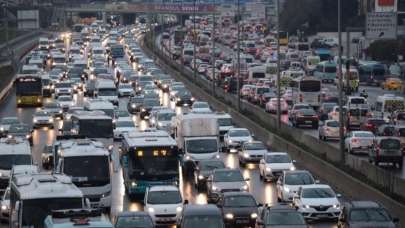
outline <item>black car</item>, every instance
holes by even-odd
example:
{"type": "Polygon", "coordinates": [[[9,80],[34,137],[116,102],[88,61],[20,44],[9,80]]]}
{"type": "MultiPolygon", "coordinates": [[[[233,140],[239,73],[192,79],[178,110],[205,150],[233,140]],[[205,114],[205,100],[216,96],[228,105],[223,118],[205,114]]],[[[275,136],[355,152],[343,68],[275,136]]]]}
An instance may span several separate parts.
{"type": "Polygon", "coordinates": [[[296,210],[296,209],[291,207],[287,205],[278,205],[276,206],[265,206],[261,208],[259,217],[256,222],[256,227],[265,228],[304,228],[308,227],[304,218],[301,213],[296,210]]]}
{"type": "Polygon", "coordinates": [[[328,115],[332,110],[333,112],[333,106],[334,108],[337,104],[338,103],[330,102],[325,102],[320,105],[318,113],[320,121],[324,121],[328,119],[328,115]]]}
{"type": "Polygon", "coordinates": [[[187,90],[182,90],[178,92],[177,92],[174,97],[176,106],[191,106],[193,104],[194,100],[194,98],[191,93],[187,90]]]}
{"type": "Polygon", "coordinates": [[[216,159],[211,159],[207,160],[202,160],[197,163],[196,166],[194,173],[194,178],[196,187],[199,191],[205,188],[206,186],[206,182],[207,178],[211,175],[213,170],[216,169],[221,169],[225,168],[225,165],[223,161],[216,159]]]}
{"type": "Polygon", "coordinates": [[[151,98],[153,99],[149,98],[148,99],[144,99],[143,102],[141,109],[139,114],[141,119],[149,119],[150,114],[153,107],[159,107],[160,105],[160,101],[159,99],[151,98]]]}
{"type": "Polygon", "coordinates": [[[141,228],[154,228],[155,226],[151,217],[147,212],[140,211],[136,211],[130,212],[131,211],[128,211],[124,212],[120,212],[116,217],[114,227],[117,228],[134,228],[132,227],[141,228]]]}
{"type": "Polygon", "coordinates": [[[255,226],[258,215],[258,205],[255,199],[251,193],[245,192],[223,192],[219,198],[217,205],[220,209],[222,213],[226,227],[244,227],[248,226],[253,227],[255,226]]]}
{"type": "Polygon", "coordinates": [[[375,228],[379,227],[394,228],[399,221],[400,220],[396,218],[392,218],[386,209],[379,204],[375,202],[371,201],[352,201],[344,204],[343,209],[338,221],[338,227],[341,228],[363,228],[361,227],[375,228]]]}
{"type": "Polygon", "coordinates": [[[135,114],[141,111],[141,108],[143,104],[144,98],[143,96],[133,96],[135,97],[130,97],[130,98],[127,105],[128,112],[132,114],[135,114]]]}
{"type": "Polygon", "coordinates": [[[33,130],[26,124],[14,124],[10,126],[8,133],[8,137],[17,137],[24,138],[28,140],[31,146],[33,145],[33,139],[32,134],[33,130]]]}
{"type": "Polygon", "coordinates": [[[181,218],[178,222],[177,227],[186,228],[223,228],[225,227],[221,213],[221,212],[215,205],[209,204],[204,205],[185,205],[182,212],[181,218]]]}

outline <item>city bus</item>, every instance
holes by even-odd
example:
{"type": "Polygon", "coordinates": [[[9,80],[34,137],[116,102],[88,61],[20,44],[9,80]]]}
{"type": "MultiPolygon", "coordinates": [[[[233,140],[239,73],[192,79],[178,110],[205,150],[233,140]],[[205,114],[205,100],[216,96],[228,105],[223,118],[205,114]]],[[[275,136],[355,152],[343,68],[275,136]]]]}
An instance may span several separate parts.
{"type": "Polygon", "coordinates": [[[34,74],[19,74],[21,75],[17,75],[15,82],[16,91],[17,107],[26,106],[42,106],[43,100],[42,78],[40,75],[34,74]]]}
{"type": "Polygon", "coordinates": [[[289,39],[288,32],[283,31],[279,31],[279,41],[280,45],[285,46],[287,46],[289,41],[289,39]]]}
{"type": "Polygon", "coordinates": [[[404,98],[400,96],[396,96],[393,94],[385,94],[381,96],[378,96],[375,105],[375,109],[374,113],[376,117],[380,117],[385,119],[386,121],[390,121],[390,119],[394,112],[399,111],[403,111],[405,108],[405,100],[404,98]]]}
{"type": "Polygon", "coordinates": [[[387,70],[384,64],[374,61],[362,61],[359,66],[358,69],[359,73],[360,83],[365,83],[369,85],[374,84],[378,86],[385,80],[385,75],[387,71],[387,70]]]}
{"type": "Polygon", "coordinates": [[[318,64],[313,73],[314,76],[319,79],[323,82],[327,82],[332,83],[335,81],[337,74],[337,66],[335,62],[331,61],[324,61],[319,63],[318,64]]]}
{"type": "Polygon", "coordinates": [[[130,132],[124,135],[121,148],[120,149],[124,183],[126,191],[131,197],[143,197],[147,187],[155,185],[179,184],[179,154],[176,142],[165,130],[159,130],[148,129],[141,132],[130,132]]]}
{"type": "Polygon", "coordinates": [[[311,76],[306,76],[294,79],[290,82],[290,87],[294,88],[297,93],[292,95],[294,103],[306,103],[315,108],[318,108],[320,104],[321,96],[321,80],[315,77],[311,76]]]}

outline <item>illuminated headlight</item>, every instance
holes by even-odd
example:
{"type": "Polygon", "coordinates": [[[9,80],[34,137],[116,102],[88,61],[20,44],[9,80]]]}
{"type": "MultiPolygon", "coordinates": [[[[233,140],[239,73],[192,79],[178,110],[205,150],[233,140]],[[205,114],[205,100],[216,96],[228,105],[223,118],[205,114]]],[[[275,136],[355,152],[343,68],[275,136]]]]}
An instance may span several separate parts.
{"type": "Polygon", "coordinates": [[[4,127],[0,127],[0,131],[4,131],[4,127]]]}
{"type": "Polygon", "coordinates": [[[163,124],[162,122],[158,122],[157,124],[160,128],[161,126],[162,128],[163,124]]]}
{"type": "Polygon", "coordinates": [[[0,171],[0,177],[4,176],[3,175],[0,171]]]}
{"type": "Polygon", "coordinates": [[[290,189],[288,187],[284,187],[284,191],[288,193],[290,192],[290,189]]]}
{"type": "Polygon", "coordinates": [[[258,213],[252,213],[250,217],[253,219],[256,219],[258,215],[256,214],[258,213]]]}
{"type": "Polygon", "coordinates": [[[230,219],[230,220],[234,218],[234,215],[230,213],[227,213],[225,216],[226,219],[230,219]]]}
{"type": "Polygon", "coordinates": [[[62,114],[63,112],[63,110],[59,110],[59,113],[62,114]]]}
{"type": "Polygon", "coordinates": [[[180,101],[181,101],[181,98],[178,98],[175,100],[180,101]]]}
{"type": "Polygon", "coordinates": [[[165,85],[163,85],[163,88],[167,88],[168,87],[165,83],[165,85]]]}
{"type": "Polygon", "coordinates": [[[230,138],[228,141],[229,144],[233,143],[233,142],[230,138]]]}
{"type": "Polygon", "coordinates": [[[2,205],[1,208],[2,211],[4,211],[8,210],[8,206],[4,205],[2,205]]]}
{"type": "Polygon", "coordinates": [[[193,97],[192,96],[190,100],[193,101],[196,99],[193,97]]]}
{"type": "Polygon", "coordinates": [[[190,160],[192,158],[188,155],[186,155],[185,158],[186,160],[190,160]]]}
{"type": "Polygon", "coordinates": [[[31,136],[30,135],[26,135],[26,139],[29,139],[31,136]]]}
{"type": "Polygon", "coordinates": [[[22,102],[20,98],[19,100],[18,98],[17,103],[21,103],[22,102]]]}
{"type": "Polygon", "coordinates": [[[134,187],[138,186],[137,185],[137,183],[135,182],[131,182],[131,186],[134,187]]]}
{"type": "Polygon", "coordinates": [[[249,158],[250,156],[248,153],[244,153],[243,156],[245,158],[249,158]]]}
{"type": "Polygon", "coordinates": [[[334,203],[333,208],[338,209],[340,209],[340,205],[339,204],[335,204],[334,203]]]}
{"type": "Polygon", "coordinates": [[[154,208],[148,208],[148,212],[150,213],[154,213],[155,212],[154,208]]]}
{"type": "Polygon", "coordinates": [[[218,154],[214,156],[216,157],[215,158],[219,159],[220,157],[220,155],[218,154]]]}
{"type": "Polygon", "coordinates": [[[179,206],[179,207],[176,208],[176,212],[180,213],[181,212],[183,208],[179,206]]]}
{"type": "Polygon", "coordinates": [[[137,87],[137,90],[140,91],[143,89],[141,87],[137,87]]]}
{"type": "Polygon", "coordinates": [[[243,185],[245,186],[242,186],[242,190],[247,191],[249,190],[247,189],[249,189],[247,185],[243,185]]]}
{"type": "Polygon", "coordinates": [[[33,121],[35,123],[39,122],[38,121],[38,120],[34,118],[33,121]]]}
{"type": "Polygon", "coordinates": [[[131,104],[132,109],[133,108],[136,108],[136,104],[131,104]]]}
{"type": "MultiPolygon", "coordinates": [[[[112,151],[114,146],[113,145],[109,145],[108,148],[109,151],[112,151]]],[[[134,182],[133,181],[133,183],[134,183],[134,182]]]]}
{"type": "Polygon", "coordinates": [[[296,170],[296,167],[295,166],[291,166],[290,169],[292,171],[296,170]]]}
{"type": "Polygon", "coordinates": [[[106,192],[100,196],[102,197],[100,198],[104,198],[110,195],[112,193],[109,191],[107,192],[106,192]]]}
{"type": "Polygon", "coordinates": [[[143,108],[142,107],[141,111],[144,112],[147,110],[143,108]]]}
{"type": "Polygon", "coordinates": [[[271,168],[270,167],[266,167],[266,172],[271,172],[271,168]]]}
{"type": "Polygon", "coordinates": [[[303,208],[308,209],[311,207],[308,205],[303,205],[303,208]]]}
{"type": "Polygon", "coordinates": [[[217,187],[213,185],[212,187],[212,191],[217,191],[219,189],[217,187]]]}

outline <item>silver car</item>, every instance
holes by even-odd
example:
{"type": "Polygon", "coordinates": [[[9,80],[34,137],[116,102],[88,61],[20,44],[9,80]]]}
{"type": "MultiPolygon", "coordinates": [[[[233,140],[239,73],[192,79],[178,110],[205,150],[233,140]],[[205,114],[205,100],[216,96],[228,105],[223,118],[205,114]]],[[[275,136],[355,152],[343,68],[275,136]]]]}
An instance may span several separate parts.
{"type": "Polygon", "coordinates": [[[240,151],[238,152],[239,162],[240,165],[243,166],[248,162],[259,162],[264,156],[267,152],[267,149],[263,143],[259,141],[253,141],[251,142],[247,142],[243,144],[240,151]]]}
{"type": "Polygon", "coordinates": [[[371,149],[372,148],[375,137],[373,133],[369,131],[353,131],[349,133],[345,139],[345,147],[348,152],[352,154],[355,153],[363,153],[368,154],[371,149]]]}
{"type": "Polygon", "coordinates": [[[249,188],[246,182],[250,179],[245,179],[239,169],[215,169],[212,174],[208,177],[207,182],[207,193],[209,202],[216,202],[218,199],[220,194],[224,192],[241,191],[249,191],[249,188]]]}
{"type": "Polygon", "coordinates": [[[339,122],[335,120],[327,120],[325,121],[320,123],[319,128],[318,126],[319,139],[323,140],[338,139],[339,139],[339,122]]]}

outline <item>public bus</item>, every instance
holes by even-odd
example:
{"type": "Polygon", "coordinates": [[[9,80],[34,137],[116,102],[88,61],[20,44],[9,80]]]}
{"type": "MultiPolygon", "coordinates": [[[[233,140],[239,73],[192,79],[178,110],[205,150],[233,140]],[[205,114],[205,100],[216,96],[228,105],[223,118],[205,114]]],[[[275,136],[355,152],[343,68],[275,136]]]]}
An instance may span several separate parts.
{"type": "Polygon", "coordinates": [[[335,62],[331,61],[325,61],[318,63],[313,73],[314,76],[319,79],[323,81],[321,82],[327,82],[331,83],[335,81],[337,74],[337,66],[335,62]]]}
{"type": "Polygon", "coordinates": [[[19,74],[21,75],[17,75],[15,82],[16,91],[17,107],[26,106],[42,106],[43,100],[42,78],[40,75],[34,74],[19,74]]]}
{"type": "Polygon", "coordinates": [[[306,103],[315,108],[318,108],[320,104],[321,98],[321,80],[315,77],[309,76],[305,76],[303,77],[302,77],[291,80],[290,85],[290,87],[295,88],[294,91],[297,91],[297,93],[292,95],[294,103],[306,103]]]}
{"type": "Polygon", "coordinates": [[[404,98],[400,96],[396,96],[393,94],[385,94],[381,96],[378,96],[375,105],[375,109],[374,113],[376,117],[380,117],[386,119],[384,120],[389,121],[394,112],[399,111],[403,111],[405,108],[405,100],[404,98]]]}
{"type": "Polygon", "coordinates": [[[280,45],[285,46],[287,46],[289,41],[289,39],[288,32],[283,31],[279,31],[279,41],[280,45]]]}
{"type": "Polygon", "coordinates": [[[369,85],[374,84],[378,86],[385,80],[385,75],[387,71],[386,67],[384,64],[374,61],[365,61],[360,63],[358,70],[359,72],[360,83],[365,83],[369,85]]]}

